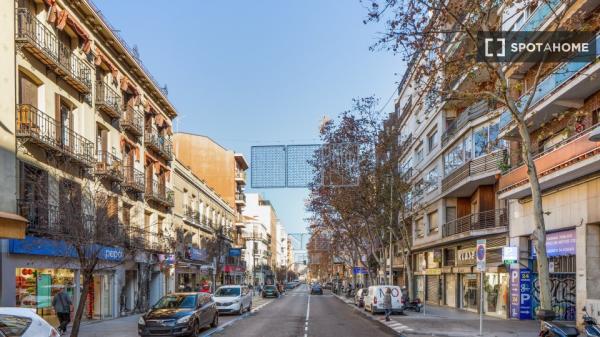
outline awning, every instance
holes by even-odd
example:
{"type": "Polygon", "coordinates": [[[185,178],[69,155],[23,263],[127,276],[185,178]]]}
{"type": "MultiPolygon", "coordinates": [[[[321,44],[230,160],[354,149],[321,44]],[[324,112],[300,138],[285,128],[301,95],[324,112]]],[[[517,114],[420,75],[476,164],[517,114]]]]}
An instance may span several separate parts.
{"type": "Polygon", "coordinates": [[[28,222],[26,218],[16,214],[7,212],[0,212],[0,239],[24,239],[28,222]]]}

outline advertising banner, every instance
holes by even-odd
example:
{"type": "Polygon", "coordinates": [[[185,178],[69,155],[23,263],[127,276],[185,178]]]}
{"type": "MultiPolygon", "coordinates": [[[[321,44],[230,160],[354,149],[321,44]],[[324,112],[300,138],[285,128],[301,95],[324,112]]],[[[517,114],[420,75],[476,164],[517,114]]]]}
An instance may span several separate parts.
{"type": "MultiPolygon", "coordinates": [[[[576,229],[571,229],[571,230],[549,233],[546,234],[546,248],[548,257],[552,257],[574,255],[576,254],[576,229]]],[[[536,252],[534,244],[532,240],[531,247],[532,257],[535,258],[536,256],[536,252]]]]}
{"type": "Polygon", "coordinates": [[[533,318],[532,305],[532,275],[529,269],[521,269],[519,273],[520,281],[520,296],[519,315],[519,319],[524,320],[533,318]]]}

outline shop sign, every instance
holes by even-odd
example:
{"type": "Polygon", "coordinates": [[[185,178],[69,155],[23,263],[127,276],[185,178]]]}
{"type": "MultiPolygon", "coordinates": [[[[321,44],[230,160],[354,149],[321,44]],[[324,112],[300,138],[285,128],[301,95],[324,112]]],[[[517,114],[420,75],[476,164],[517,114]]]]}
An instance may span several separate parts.
{"type": "Polygon", "coordinates": [[[510,293],[511,301],[510,303],[511,313],[510,317],[523,320],[527,320],[532,319],[532,276],[529,269],[522,269],[512,268],[510,275],[510,293]]]}
{"type": "Polygon", "coordinates": [[[458,264],[461,265],[471,265],[475,263],[475,248],[466,248],[464,249],[459,249],[457,252],[457,256],[458,264]]]}
{"type": "Polygon", "coordinates": [[[241,256],[241,249],[239,248],[229,248],[229,256],[232,257],[237,257],[241,256]]]}
{"type": "Polygon", "coordinates": [[[511,246],[507,247],[503,247],[502,250],[502,257],[503,263],[508,265],[517,263],[518,259],[518,247],[514,247],[511,246]]]}
{"type": "Polygon", "coordinates": [[[193,247],[190,247],[189,250],[189,259],[191,260],[202,261],[206,260],[207,256],[207,254],[206,249],[202,249],[193,247]]]}
{"type": "Polygon", "coordinates": [[[429,268],[431,269],[426,269],[424,273],[426,275],[441,275],[441,268],[429,268]]]}
{"type": "Polygon", "coordinates": [[[477,266],[477,270],[480,272],[484,272],[486,268],[486,241],[487,240],[483,239],[481,240],[477,240],[476,252],[477,266]]]}
{"type": "Polygon", "coordinates": [[[364,275],[368,274],[368,270],[364,267],[354,267],[353,270],[353,274],[364,274],[364,275]]]}
{"type": "Polygon", "coordinates": [[[433,252],[433,262],[436,263],[440,263],[442,260],[442,253],[441,249],[435,249],[433,252]]]}
{"type": "MultiPolygon", "coordinates": [[[[62,240],[56,240],[44,239],[32,236],[27,236],[24,240],[10,239],[9,252],[16,254],[25,254],[49,256],[60,257],[66,257],[77,258],[78,256],[74,246],[62,240]]],[[[98,257],[103,260],[110,261],[122,261],[124,257],[124,253],[123,248],[95,245],[94,248],[89,250],[93,252],[98,252],[98,257]]]]}
{"type": "MultiPolygon", "coordinates": [[[[546,233],[546,248],[548,257],[567,256],[576,254],[576,229],[550,233],[546,233]]],[[[535,246],[533,241],[531,241],[531,247],[532,257],[535,258],[536,254],[535,246]]]]}

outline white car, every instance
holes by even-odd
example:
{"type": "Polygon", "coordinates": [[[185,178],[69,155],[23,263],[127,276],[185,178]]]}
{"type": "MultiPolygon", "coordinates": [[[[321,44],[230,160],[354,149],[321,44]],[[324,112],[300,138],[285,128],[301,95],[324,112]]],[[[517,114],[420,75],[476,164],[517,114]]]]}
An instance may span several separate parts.
{"type": "Polygon", "coordinates": [[[388,288],[392,289],[391,290],[392,304],[392,312],[403,313],[404,308],[404,304],[402,302],[402,295],[401,288],[397,286],[389,285],[381,285],[377,286],[370,286],[364,296],[364,309],[373,313],[384,312],[384,306],[383,302],[384,298],[384,295],[388,288]]]}
{"type": "Polygon", "coordinates": [[[34,337],[56,337],[60,336],[57,330],[31,309],[27,308],[3,307],[0,310],[0,336],[4,335],[9,336],[34,337]]]}
{"type": "Polygon", "coordinates": [[[248,288],[249,287],[238,285],[230,285],[226,286],[222,286],[217,289],[213,297],[215,302],[216,302],[219,313],[235,313],[242,314],[246,311],[250,311],[252,307],[252,295],[248,288]]]}

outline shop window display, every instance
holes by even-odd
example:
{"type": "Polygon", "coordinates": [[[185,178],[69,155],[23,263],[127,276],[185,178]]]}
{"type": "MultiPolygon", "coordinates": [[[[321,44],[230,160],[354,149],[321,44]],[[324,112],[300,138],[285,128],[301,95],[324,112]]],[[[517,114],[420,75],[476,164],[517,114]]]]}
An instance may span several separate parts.
{"type": "Polygon", "coordinates": [[[506,317],[508,309],[508,273],[485,273],[484,294],[484,312],[491,315],[496,315],[502,317],[506,317]]]}

